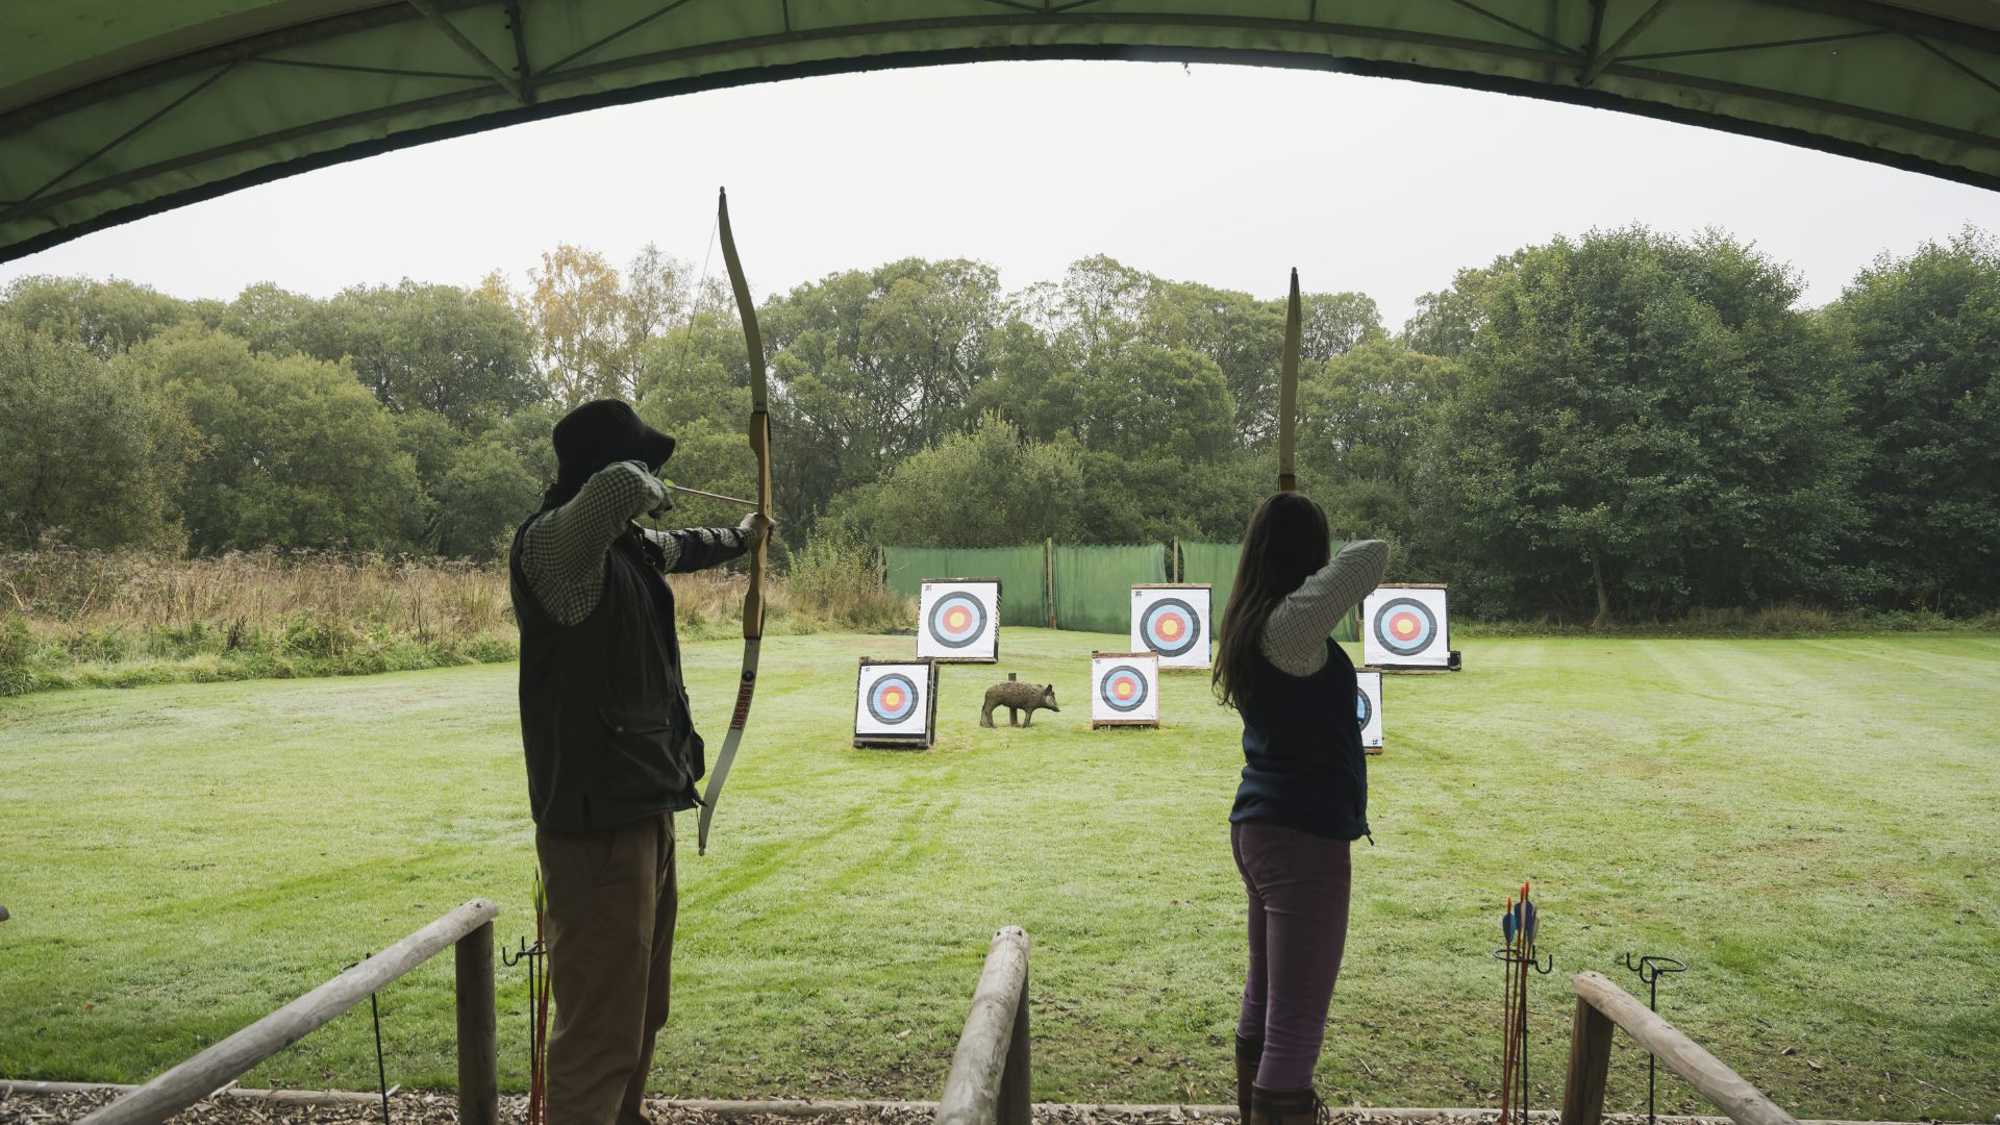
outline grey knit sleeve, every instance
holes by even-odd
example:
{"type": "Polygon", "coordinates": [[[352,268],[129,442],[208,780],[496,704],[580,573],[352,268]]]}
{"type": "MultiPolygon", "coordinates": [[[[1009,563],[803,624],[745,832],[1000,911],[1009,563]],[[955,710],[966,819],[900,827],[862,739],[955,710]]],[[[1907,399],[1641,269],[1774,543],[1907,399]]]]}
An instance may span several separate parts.
{"type": "Polygon", "coordinates": [[[1347,544],[1329,564],[1307,578],[1302,585],[1274,608],[1260,639],[1260,651],[1280,670],[1295,676],[1308,676],[1320,670],[1326,662],[1326,640],[1341,618],[1381,582],[1390,554],[1388,543],[1380,540],[1362,540],[1347,544]]]}
{"type": "Polygon", "coordinates": [[[689,572],[719,565],[744,554],[749,546],[749,537],[739,528],[696,527],[668,530],[642,529],[642,533],[662,550],[664,561],[664,570],[669,573],[689,572]]]}
{"type": "Polygon", "coordinates": [[[634,518],[660,506],[666,496],[663,484],[637,462],[616,462],[590,477],[572,500],[535,518],[523,535],[522,566],[531,587],[544,612],[562,625],[575,625],[590,615],[602,596],[606,551],[634,518]]]}

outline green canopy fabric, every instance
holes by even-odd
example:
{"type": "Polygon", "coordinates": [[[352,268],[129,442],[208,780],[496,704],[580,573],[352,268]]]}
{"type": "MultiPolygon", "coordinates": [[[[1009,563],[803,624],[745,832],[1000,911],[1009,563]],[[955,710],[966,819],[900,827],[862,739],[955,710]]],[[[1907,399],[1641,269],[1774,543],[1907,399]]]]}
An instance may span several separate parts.
{"type": "Polygon", "coordinates": [[[12,259],[99,228],[330,163],[553,114],[707,88],[824,73],[978,60],[1061,58],[1190,60],[1278,65],[1410,78],[1595,105],[1787,141],[1988,187],[2000,186],[2000,6],[1983,0],[1826,0],[961,0],[145,0],[67,0],[0,5],[0,260],[12,259]]]}

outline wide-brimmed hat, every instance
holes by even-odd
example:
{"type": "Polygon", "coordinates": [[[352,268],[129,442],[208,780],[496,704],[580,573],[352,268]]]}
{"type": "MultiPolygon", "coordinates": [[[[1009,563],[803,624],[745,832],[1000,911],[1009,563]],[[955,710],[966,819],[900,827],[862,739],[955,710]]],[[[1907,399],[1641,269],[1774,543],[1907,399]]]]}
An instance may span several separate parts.
{"type": "Polygon", "coordinates": [[[615,462],[631,460],[644,462],[655,473],[670,457],[675,447],[675,439],[648,426],[628,403],[615,399],[600,399],[576,406],[554,426],[552,437],[561,479],[579,481],[615,462]]]}

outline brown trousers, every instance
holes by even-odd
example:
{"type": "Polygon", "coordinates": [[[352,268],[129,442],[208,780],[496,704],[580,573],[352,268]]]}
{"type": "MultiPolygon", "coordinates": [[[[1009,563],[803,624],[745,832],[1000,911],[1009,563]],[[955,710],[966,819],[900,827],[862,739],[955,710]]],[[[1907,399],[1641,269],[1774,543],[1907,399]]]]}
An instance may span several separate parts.
{"type": "Polygon", "coordinates": [[[616,829],[588,832],[536,831],[536,845],[547,893],[546,937],[549,943],[555,1014],[548,1050],[547,1121],[552,1125],[643,1125],[642,1103],[658,1031],[667,1023],[670,993],[670,964],[678,903],[672,814],[662,814],[616,829]]]}

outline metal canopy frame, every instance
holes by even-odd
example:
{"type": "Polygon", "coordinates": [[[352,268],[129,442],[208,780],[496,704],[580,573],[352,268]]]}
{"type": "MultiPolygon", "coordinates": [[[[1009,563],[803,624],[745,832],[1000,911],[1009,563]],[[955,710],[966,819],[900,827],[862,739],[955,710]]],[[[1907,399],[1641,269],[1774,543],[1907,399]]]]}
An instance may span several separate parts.
{"type": "MultiPolygon", "coordinates": [[[[772,30],[668,47],[647,44],[618,55],[614,49],[696,3],[712,6],[738,0],[655,0],[618,28],[573,47],[539,70],[531,67],[522,0],[397,0],[216,43],[9,106],[0,92],[0,261],[15,258],[106,226],[327,164],[527,120],[703,89],[807,75],[994,59],[1102,58],[1253,63],[1405,78],[1609,108],[1798,144],[1991,188],[2000,181],[2000,30],[1869,0],[1734,0],[1741,8],[1797,10],[1801,35],[1638,50],[1678,19],[1684,32],[1708,27],[1716,1],[1625,3],[1620,18],[1607,17],[1607,0],[1589,0],[1588,34],[1575,43],[1562,38],[1559,0],[1549,0],[1546,32],[1493,9],[1498,0],[1410,0],[1409,9],[1440,5],[1474,16],[1463,29],[1487,28],[1492,38],[1324,18],[1318,0],[1300,4],[1297,18],[1189,11],[1110,10],[1106,0],[983,0],[934,5],[948,13],[859,22],[799,23],[790,0],[740,5],[779,16],[772,30]],[[1788,90],[1719,78],[1670,65],[1721,56],[1906,40],[1993,104],[1977,130],[1788,90]],[[230,76],[260,68],[384,82],[379,103],[122,165],[106,161],[165,122],[202,112],[205,95],[230,76]],[[1702,109],[1701,99],[1746,99],[1943,142],[1974,157],[1952,164],[1891,147],[1702,109]],[[47,146],[65,122],[112,103],[132,106],[136,119],[35,185],[7,182],[4,170],[14,146],[47,146]],[[403,44],[427,34],[441,37],[472,69],[442,69],[371,60],[304,58],[300,54],[388,30],[403,44]],[[1427,53],[1545,67],[1546,81],[1396,58],[1427,53]],[[503,65],[462,30],[454,15],[504,22],[513,58],[503,65]],[[84,215],[43,219],[69,205],[154,183],[179,185],[84,215]],[[708,70],[703,61],[775,54],[803,47],[816,58],[708,70]],[[202,179],[203,166],[263,151],[290,154],[259,166],[202,179]],[[314,151],[313,140],[385,125],[381,135],[314,151]],[[411,96],[395,88],[410,81],[458,85],[411,96]],[[1273,47],[1199,45],[1224,33],[1273,47]],[[1634,96],[1633,88],[1653,88],[1683,96],[1680,103],[1634,96]],[[677,67],[685,75],[647,82],[643,73],[677,67]],[[882,41],[913,47],[871,51],[882,41]],[[968,32],[990,43],[964,46],[968,32]],[[1061,36],[1085,28],[1088,40],[1061,36]],[[1319,53],[1289,45],[1318,43],[1319,53]]],[[[553,21],[558,0],[541,0],[537,9],[553,21]]]]}

